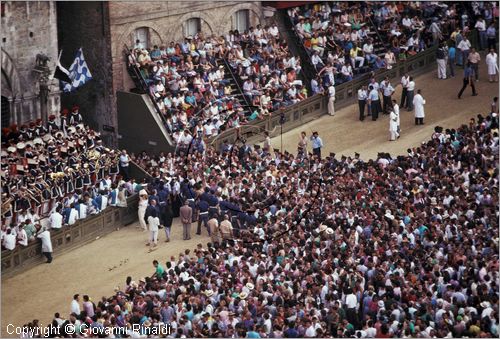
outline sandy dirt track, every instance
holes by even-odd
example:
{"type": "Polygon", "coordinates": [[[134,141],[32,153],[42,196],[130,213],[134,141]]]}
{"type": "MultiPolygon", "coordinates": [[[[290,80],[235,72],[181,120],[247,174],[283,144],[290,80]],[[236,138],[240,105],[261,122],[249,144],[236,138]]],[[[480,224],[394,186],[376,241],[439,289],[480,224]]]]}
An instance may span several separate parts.
{"type": "MultiPolygon", "coordinates": [[[[176,256],[187,248],[194,249],[198,243],[206,244],[209,240],[205,230],[202,236],[195,235],[193,225],[191,241],[182,241],[181,226],[176,219],[173,228],[173,241],[165,243],[165,234],[160,229],[160,245],[158,250],[148,254],[145,244],[148,235],[132,225],[103,237],[86,246],[56,257],[51,265],[43,264],[9,279],[2,279],[2,336],[9,336],[5,331],[7,324],[21,325],[37,317],[45,325],[50,321],[55,312],[60,312],[62,316],[67,317],[70,311],[70,303],[74,293],[87,294],[95,301],[102,297],[111,295],[115,286],[123,286],[127,276],[131,275],[134,280],[153,273],[152,259],[157,259],[163,263],[172,255],[176,256]]],[[[481,81],[476,84],[479,96],[472,97],[469,88],[460,101],[456,98],[462,82],[462,69],[458,70],[457,77],[446,80],[437,80],[435,71],[416,78],[416,88],[421,88],[426,102],[425,126],[414,126],[413,112],[401,111],[401,121],[402,137],[397,141],[390,143],[388,129],[389,125],[388,116],[382,114],[376,122],[367,119],[363,122],[359,122],[357,104],[338,111],[334,117],[325,116],[283,135],[283,145],[286,150],[295,153],[299,134],[303,129],[309,136],[312,130],[318,131],[325,144],[323,156],[334,151],[339,158],[341,154],[352,155],[358,151],[364,159],[375,157],[379,151],[387,151],[392,155],[405,154],[408,147],[413,147],[430,138],[434,127],[439,124],[444,127],[457,127],[479,113],[488,113],[492,97],[498,95],[498,83],[491,84],[487,82],[485,67],[482,60],[480,68],[481,81]]],[[[273,147],[280,148],[280,137],[272,139],[273,147]]],[[[399,102],[401,89],[399,85],[395,96],[399,102]]]]}
{"type": "MultiPolygon", "coordinates": [[[[454,78],[443,80],[437,80],[437,72],[430,72],[416,78],[416,89],[422,89],[422,95],[426,101],[425,110],[426,115],[423,126],[414,126],[414,113],[400,109],[401,129],[401,138],[396,141],[389,141],[389,115],[379,115],[378,121],[372,121],[370,117],[365,117],[364,121],[359,121],[359,111],[357,103],[336,112],[335,116],[325,115],[296,129],[283,134],[283,149],[296,154],[300,132],[305,131],[309,137],[313,131],[317,131],[322,139],[325,146],[322,150],[322,157],[326,156],[331,152],[336,153],[338,160],[341,155],[352,156],[357,151],[363,159],[375,158],[378,152],[384,151],[393,155],[405,155],[408,147],[416,147],[423,141],[428,140],[433,132],[436,125],[452,128],[458,127],[476,115],[489,113],[490,105],[493,97],[498,95],[498,83],[488,83],[485,65],[481,62],[480,69],[480,81],[475,83],[479,96],[472,97],[470,86],[458,100],[457,95],[462,85],[463,70],[459,68],[454,78]]],[[[273,148],[279,149],[281,145],[280,135],[271,139],[273,148]]],[[[401,87],[399,84],[393,97],[399,104],[401,96],[401,87]]],[[[311,151],[311,142],[309,142],[309,151],[311,151]]]]}

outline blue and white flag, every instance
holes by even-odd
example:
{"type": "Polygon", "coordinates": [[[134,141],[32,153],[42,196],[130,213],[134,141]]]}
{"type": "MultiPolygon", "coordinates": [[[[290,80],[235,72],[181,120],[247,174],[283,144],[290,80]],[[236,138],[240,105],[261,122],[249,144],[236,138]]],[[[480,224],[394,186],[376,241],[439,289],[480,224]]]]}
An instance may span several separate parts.
{"type": "Polygon", "coordinates": [[[92,79],[92,76],[89,69],[84,57],[82,49],[80,48],[77,53],[75,58],[72,64],[69,69],[69,76],[73,82],[71,83],[61,81],[64,92],[71,92],[84,85],[88,81],[92,79]]]}

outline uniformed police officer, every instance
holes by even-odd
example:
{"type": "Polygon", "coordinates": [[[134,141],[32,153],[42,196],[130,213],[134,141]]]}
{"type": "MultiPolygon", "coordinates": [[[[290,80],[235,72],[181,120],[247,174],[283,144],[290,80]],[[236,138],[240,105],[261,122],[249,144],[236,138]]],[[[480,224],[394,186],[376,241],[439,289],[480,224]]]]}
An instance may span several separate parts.
{"type": "Polygon", "coordinates": [[[196,206],[199,212],[197,231],[196,233],[197,235],[201,235],[201,224],[203,223],[204,227],[206,227],[209,234],[210,236],[210,232],[208,228],[209,212],[209,203],[205,200],[201,199],[201,195],[197,202],[196,206]]]}
{"type": "Polygon", "coordinates": [[[358,96],[359,116],[359,120],[362,121],[363,121],[365,117],[364,114],[366,103],[366,101],[368,96],[367,87],[365,86],[363,86],[358,89],[358,96]]]}

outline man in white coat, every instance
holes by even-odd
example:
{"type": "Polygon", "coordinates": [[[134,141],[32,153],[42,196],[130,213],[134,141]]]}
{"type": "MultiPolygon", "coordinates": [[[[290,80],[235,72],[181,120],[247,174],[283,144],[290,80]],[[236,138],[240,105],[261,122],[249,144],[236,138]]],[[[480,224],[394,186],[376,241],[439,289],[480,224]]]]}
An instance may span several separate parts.
{"type": "Polygon", "coordinates": [[[421,94],[421,89],[417,89],[417,93],[413,99],[413,103],[415,115],[415,125],[423,125],[424,123],[424,119],[425,115],[424,106],[426,102],[422,95],[421,94]]]}
{"type": "Polygon", "coordinates": [[[490,49],[490,53],[488,53],[485,59],[486,60],[487,68],[488,72],[489,82],[498,82],[498,72],[499,68],[498,65],[498,56],[494,49],[490,49]]]}
{"type": "Polygon", "coordinates": [[[335,88],[333,84],[328,87],[329,102],[328,100],[328,111],[329,115],[334,116],[335,114],[334,101],[335,103],[335,88]]]}
{"type": "Polygon", "coordinates": [[[139,193],[138,215],[139,219],[139,225],[141,225],[136,227],[142,228],[143,232],[147,231],[147,224],[145,218],[146,209],[147,209],[149,201],[148,198],[148,194],[146,190],[142,189],[139,193]]]}
{"type": "Polygon", "coordinates": [[[390,137],[390,141],[393,141],[400,137],[400,125],[399,108],[398,103],[397,105],[396,100],[392,100],[392,107],[390,111],[390,123],[389,127],[390,137]]]}
{"type": "Polygon", "coordinates": [[[42,252],[43,254],[47,259],[46,263],[51,263],[52,261],[52,254],[53,250],[52,245],[50,233],[45,227],[41,227],[39,224],[37,227],[38,232],[37,237],[37,238],[41,239],[42,243],[42,252]]]}
{"type": "Polygon", "coordinates": [[[150,238],[149,240],[150,250],[157,246],[160,221],[156,209],[151,209],[150,215],[148,217],[148,224],[150,232],[150,238]]]}

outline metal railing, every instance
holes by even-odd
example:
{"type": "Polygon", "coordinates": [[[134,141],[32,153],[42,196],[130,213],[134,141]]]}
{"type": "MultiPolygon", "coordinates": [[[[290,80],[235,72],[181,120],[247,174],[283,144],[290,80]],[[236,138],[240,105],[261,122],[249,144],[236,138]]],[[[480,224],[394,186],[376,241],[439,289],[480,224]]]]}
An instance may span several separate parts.
{"type": "Polygon", "coordinates": [[[380,34],[379,31],[378,27],[376,26],[371,17],[372,16],[368,16],[369,21],[375,32],[379,40],[382,44],[384,48],[388,49],[389,47],[389,43],[386,43],[385,41],[380,34]]]}
{"type": "Polygon", "coordinates": [[[227,54],[228,56],[229,51],[227,51],[225,56],[221,58],[230,74],[235,84],[240,95],[242,95],[245,103],[246,103],[247,106],[251,106],[251,103],[249,102],[247,97],[245,96],[243,91],[240,85],[240,83],[236,77],[227,59],[227,54]]]}
{"type": "Polygon", "coordinates": [[[127,61],[126,59],[128,69],[132,70],[139,81],[141,86],[143,87],[142,89],[144,90],[145,94],[147,94],[151,101],[155,109],[157,114],[159,115],[161,120],[168,132],[168,133],[172,133],[168,125],[167,119],[161,110],[155,99],[151,96],[148,85],[142,74],[136,65],[132,65],[132,66],[128,64],[128,58],[130,55],[130,48],[129,50],[126,44],[125,45],[126,51],[126,55],[127,61]]]}

